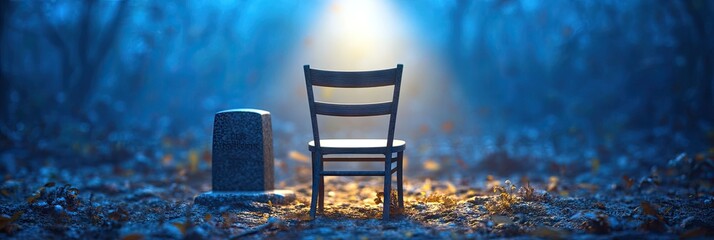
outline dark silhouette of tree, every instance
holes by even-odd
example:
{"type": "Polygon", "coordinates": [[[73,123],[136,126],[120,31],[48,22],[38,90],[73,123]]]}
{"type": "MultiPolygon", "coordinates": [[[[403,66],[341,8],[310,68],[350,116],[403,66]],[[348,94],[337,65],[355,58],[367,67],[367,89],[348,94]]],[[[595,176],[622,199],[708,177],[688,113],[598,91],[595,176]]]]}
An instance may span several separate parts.
{"type": "Polygon", "coordinates": [[[90,1],[81,4],[80,17],[75,26],[63,26],[70,31],[60,31],[56,25],[49,21],[42,5],[37,3],[36,7],[37,13],[50,43],[54,46],[61,56],[61,76],[63,91],[67,96],[67,101],[64,106],[74,112],[74,114],[81,115],[93,95],[98,81],[98,74],[101,70],[108,54],[119,37],[120,30],[128,9],[128,1],[119,1],[113,14],[105,26],[95,26],[99,21],[96,15],[97,2],[90,1]]]}

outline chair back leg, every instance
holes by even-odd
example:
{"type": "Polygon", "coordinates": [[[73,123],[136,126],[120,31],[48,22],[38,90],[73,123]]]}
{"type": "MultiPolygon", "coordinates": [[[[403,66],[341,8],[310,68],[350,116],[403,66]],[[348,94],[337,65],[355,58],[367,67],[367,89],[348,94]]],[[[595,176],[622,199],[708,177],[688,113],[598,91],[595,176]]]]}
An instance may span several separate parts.
{"type": "MultiPolygon", "coordinates": [[[[320,174],[319,177],[319,185],[318,208],[318,212],[323,213],[324,213],[324,201],[325,177],[320,174]]],[[[324,163],[321,161],[319,161],[319,171],[321,174],[324,170],[324,163]]]]}
{"type": "Polygon", "coordinates": [[[397,178],[398,204],[399,207],[403,212],[404,208],[404,202],[403,197],[404,199],[403,188],[403,152],[399,151],[401,152],[398,152],[397,161],[397,178]]]}

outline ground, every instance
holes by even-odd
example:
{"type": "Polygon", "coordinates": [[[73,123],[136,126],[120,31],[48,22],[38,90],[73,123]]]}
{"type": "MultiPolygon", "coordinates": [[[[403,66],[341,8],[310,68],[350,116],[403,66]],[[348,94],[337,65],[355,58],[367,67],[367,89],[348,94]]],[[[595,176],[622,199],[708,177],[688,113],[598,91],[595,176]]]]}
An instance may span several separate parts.
{"type": "Polygon", "coordinates": [[[696,152],[670,153],[669,143],[643,134],[625,134],[594,150],[573,140],[559,141],[553,136],[524,131],[504,138],[474,138],[451,136],[438,136],[410,142],[405,161],[405,209],[393,208],[392,220],[382,222],[382,177],[326,177],[326,209],[313,220],[309,216],[311,171],[309,157],[298,147],[305,147],[301,135],[277,134],[294,138],[276,138],[276,188],[296,191],[297,200],[288,204],[247,202],[239,205],[210,208],[193,204],[194,197],[211,189],[211,146],[194,139],[210,139],[196,134],[150,141],[138,137],[120,142],[67,140],[57,139],[51,144],[38,143],[41,147],[25,149],[15,147],[6,149],[0,154],[2,177],[0,188],[0,239],[178,239],[274,238],[278,239],[481,238],[615,238],[712,238],[714,234],[714,148],[696,152]]]}
{"type": "Polygon", "coordinates": [[[478,184],[464,184],[447,181],[408,179],[405,184],[406,206],[403,211],[395,209],[395,218],[389,221],[381,221],[380,178],[360,177],[332,177],[327,179],[326,210],[312,221],[308,216],[310,191],[309,183],[288,187],[297,193],[297,201],[288,204],[256,203],[212,209],[192,204],[192,197],[207,190],[209,181],[206,172],[178,168],[141,172],[109,166],[91,168],[63,169],[42,166],[37,173],[7,173],[2,188],[0,237],[4,239],[71,238],[111,238],[134,239],[159,238],[275,238],[284,239],[307,238],[363,239],[382,238],[460,238],[505,237],[580,238],[646,237],[650,238],[711,237],[714,229],[714,197],[711,190],[699,191],[691,187],[672,186],[625,179],[603,186],[591,184],[574,184],[570,180],[554,177],[540,183],[522,179],[514,183],[489,176],[478,184]]]}

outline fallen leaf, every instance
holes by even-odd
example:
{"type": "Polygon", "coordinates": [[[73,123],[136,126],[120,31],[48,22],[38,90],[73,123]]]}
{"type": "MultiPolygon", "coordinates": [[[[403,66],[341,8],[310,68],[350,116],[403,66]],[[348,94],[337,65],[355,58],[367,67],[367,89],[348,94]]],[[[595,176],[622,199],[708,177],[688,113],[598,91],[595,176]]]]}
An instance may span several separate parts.
{"type": "Polygon", "coordinates": [[[202,152],[201,157],[202,160],[207,163],[211,163],[212,161],[212,156],[210,150],[206,149],[205,148],[202,152]]]}
{"type": "Polygon", "coordinates": [[[496,225],[505,224],[512,224],[513,222],[510,217],[501,215],[493,215],[492,214],[491,219],[496,225]]]}
{"type": "Polygon", "coordinates": [[[125,235],[126,236],[122,237],[122,240],[143,240],[145,238],[144,235],[137,233],[131,233],[133,234],[125,235]]]}
{"type": "Polygon", "coordinates": [[[176,227],[181,233],[184,236],[187,229],[187,224],[179,222],[173,222],[172,225],[176,227]]]}
{"type": "Polygon", "coordinates": [[[547,191],[551,192],[556,191],[559,185],[559,178],[555,176],[551,176],[549,179],[549,183],[547,187],[547,191]]]}
{"type": "Polygon", "coordinates": [[[225,212],[223,213],[222,214],[223,221],[222,226],[224,228],[229,228],[233,224],[233,220],[228,212],[225,212]]]}
{"type": "Polygon", "coordinates": [[[40,193],[36,193],[31,196],[26,199],[27,203],[31,204],[35,202],[41,195],[40,193]]]}
{"type": "Polygon", "coordinates": [[[197,172],[198,168],[199,159],[198,152],[195,150],[190,150],[189,153],[189,170],[192,174],[193,173],[197,172]]]}
{"type": "Polygon", "coordinates": [[[446,184],[447,186],[446,193],[451,194],[455,194],[457,191],[456,187],[450,182],[447,181],[446,184]]]}
{"type": "Polygon", "coordinates": [[[440,170],[440,164],[435,161],[429,159],[425,161],[423,165],[424,169],[430,171],[436,171],[440,170]]]}
{"type": "Polygon", "coordinates": [[[611,232],[610,225],[608,218],[606,215],[599,214],[593,219],[589,219],[582,223],[581,226],[583,228],[589,233],[602,234],[606,234],[611,232]]]}
{"type": "Polygon", "coordinates": [[[428,177],[424,182],[421,189],[423,193],[428,193],[432,191],[432,186],[431,181],[428,177]]]}
{"type": "Polygon", "coordinates": [[[551,227],[543,226],[539,226],[534,229],[534,230],[530,232],[530,235],[541,238],[550,239],[563,239],[567,238],[569,234],[567,232],[557,229],[551,227]]]}
{"type": "Polygon", "coordinates": [[[709,230],[699,227],[700,228],[695,228],[688,230],[678,236],[681,238],[699,238],[707,235],[710,234],[709,230]]]}
{"type": "Polygon", "coordinates": [[[109,218],[115,221],[123,222],[129,220],[129,214],[124,208],[120,207],[116,210],[112,212],[108,215],[109,218]]]}
{"type": "Polygon", "coordinates": [[[500,186],[500,182],[494,178],[495,177],[491,175],[487,175],[486,180],[486,189],[489,191],[495,190],[495,188],[500,186]]]}
{"type": "Polygon", "coordinates": [[[384,192],[377,192],[376,197],[374,200],[374,203],[377,204],[382,204],[383,202],[384,192]]]}
{"type": "Polygon", "coordinates": [[[299,162],[308,163],[310,162],[310,157],[297,151],[293,151],[295,150],[288,152],[288,158],[299,162]]]}
{"type": "Polygon", "coordinates": [[[632,187],[634,183],[634,179],[631,178],[626,175],[623,175],[622,178],[625,183],[625,188],[628,189],[632,187]]]}
{"type": "Polygon", "coordinates": [[[663,216],[660,214],[652,204],[643,201],[642,203],[641,201],[641,207],[643,214],[652,216],[656,217],[659,221],[663,222],[664,220],[663,216]]]}
{"type": "Polygon", "coordinates": [[[169,163],[170,165],[173,159],[173,156],[171,154],[167,154],[163,156],[162,160],[162,164],[165,166],[169,165],[169,163]]]}

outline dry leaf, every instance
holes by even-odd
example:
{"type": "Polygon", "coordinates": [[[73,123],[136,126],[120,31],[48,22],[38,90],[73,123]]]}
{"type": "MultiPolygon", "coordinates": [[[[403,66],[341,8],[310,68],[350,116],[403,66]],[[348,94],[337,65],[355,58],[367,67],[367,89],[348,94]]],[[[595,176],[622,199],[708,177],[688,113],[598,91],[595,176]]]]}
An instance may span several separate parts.
{"type": "Polygon", "coordinates": [[[681,238],[700,238],[709,234],[710,234],[710,231],[704,228],[700,228],[702,227],[698,228],[694,228],[687,231],[686,231],[678,236],[681,238]]]}
{"type": "Polygon", "coordinates": [[[224,228],[229,228],[233,224],[233,220],[228,212],[225,212],[223,213],[222,214],[223,221],[222,226],[224,228]]]}
{"type": "Polygon", "coordinates": [[[432,191],[432,186],[431,181],[428,177],[424,182],[424,184],[421,189],[423,193],[428,193],[432,191]]]}
{"type": "Polygon", "coordinates": [[[512,224],[513,222],[510,217],[501,215],[493,215],[492,214],[491,219],[496,225],[505,224],[512,224]]]}
{"type": "Polygon", "coordinates": [[[549,179],[549,183],[547,187],[547,191],[552,192],[557,190],[559,185],[559,178],[555,176],[551,176],[549,179]]]}
{"type": "Polygon", "coordinates": [[[123,238],[122,236],[122,240],[143,240],[145,238],[144,235],[137,233],[132,233],[134,234],[125,235],[123,238]]]}
{"type": "Polygon", "coordinates": [[[628,189],[632,187],[634,183],[634,180],[626,175],[623,175],[622,178],[625,183],[625,188],[628,189]]]}
{"type": "Polygon", "coordinates": [[[440,170],[440,165],[439,163],[434,161],[430,159],[427,159],[423,164],[424,169],[430,171],[436,171],[440,170]]]}
{"type": "Polygon", "coordinates": [[[447,181],[446,184],[447,186],[446,193],[451,194],[455,194],[457,191],[456,187],[450,182],[447,181]]]}
{"type": "Polygon", "coordinates": [[[649,203],[644,201],[642,202],[641,203],[641,207],[643,214],[653,216],[657,218],[660,222],[663,222],[664,220],[663,216],[656,210],[656,207],[649,203]]]}
{"type": "Polygon", "coordinates": [[[550,227],[544,226],[539,226],[535,229],[529,233],[531,234],[531,235],[536,237],[548,239],[562,239],[567,238],[569,234],[567,232],[550,227]]]}
{"type": "Polygon", "coordinates": [[[9,226],[20,218],[20,216],[25,212],[23,211],[17,211],[9,218],[0,216],[0,230],[7,231],[5,232],[10,231],[9,226]]]}
{"type": "Polygon", "coordinates": [[[308,163],[310,162],[310,157],[299,152],[293,150],[288,153],[288,158],[299,162],[308,163]]]}
{"type": "Polygon", "coordinates": [[[165,166],[170,165],[173,160],[173,156],[171,154],[167,154],[163,156],[162,160],[162,164],[165,166]]]}
{"type": "Polygon", "coordinates": [[[191,150],[190,149],[188,159],[189,157],[189,170],[192,174],[193,173],[197,172],[198,168],[199,160],[198,152],[195,150],[191,150]]]}
{"type": "Polygon", "coordinates": [[[212,157],[211,153],[208,149],[204,149],[201,154],[201,158],[204,162],[209,163],[211,163],[212,159],[212,157]]]}
{"type": "Polygon", "coordinates": [[[173,222],[172,225],[176,227],[181,233],[184,236],[187,229],[187,224],[179,222],[173,222]]]}

